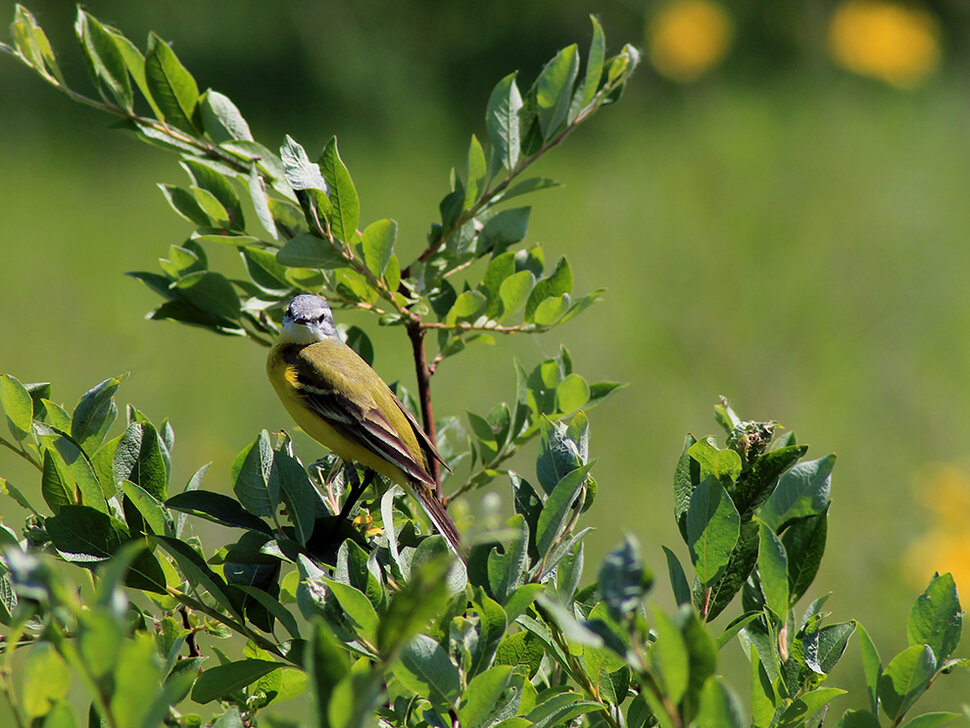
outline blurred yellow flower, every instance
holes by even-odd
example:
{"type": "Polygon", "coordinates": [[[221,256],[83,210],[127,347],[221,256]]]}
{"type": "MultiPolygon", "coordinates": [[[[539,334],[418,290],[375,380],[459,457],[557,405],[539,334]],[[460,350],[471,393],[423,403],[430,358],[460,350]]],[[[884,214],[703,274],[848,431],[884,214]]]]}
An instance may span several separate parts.
{"type": "Polygon", "coordinates": [[[935,572],[951,572],[959,590],[970,591],[970,472],[966,468],[951,464],[937,464],[929,467],[924,475],[919,477],[918,500],[934,514],[934,523],[928,533],[910,545],[906,550],[903,567],[907,579],[916,586],[923,588],[935,572]]]}
{"type": "Polygon", "coordinates": [[[827,43],[836,62],[852,72],[876,78],[900,88],[908,88],[917,85],[936,69],[940,61],[939,24],[935,16],[925,10],[884,0],[847,0],[837,8],[830,21],[827,43]]]}
{"type": "Polygon", "coordinates": [[[720,63],[728,51],[732,34],[732,23],[727,13],[720,5],[708,0],[673,0],[648,23],[646,33],[650,59],[656,70],[665,76],[679,82],[692,82],[720,63]]]}

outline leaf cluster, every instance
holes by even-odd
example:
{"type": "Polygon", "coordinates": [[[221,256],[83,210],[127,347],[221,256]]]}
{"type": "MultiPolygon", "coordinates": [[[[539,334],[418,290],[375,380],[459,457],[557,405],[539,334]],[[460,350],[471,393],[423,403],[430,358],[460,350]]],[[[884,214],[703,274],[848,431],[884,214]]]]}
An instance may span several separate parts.
{"type": "MultiPolygon", "coordinates": [[[[587,411],[621,386],[582,378],[565,349],[529,370],[515,361],[513,395],[484,414],[468,413],[468,434],[454,416],[434,422],[428,380],[442,361],[497,333],[538,333],[564,323],[598,299],[599,291],[574,297],[572,269],[564,257],[547,270],[543,247],[525,242],[530,209],[505,203],[556,183],[522,174],[598,109],[616,100],[638,57],[631,47],[610,58],[597,20],[585,65],[572,45],[555,54],[524,93],[514,73],[499,81],[487,103],[485,144],[473,135],[462,175],[454,171],[420,253],[403,265],[393,219],[360,224],[358,193],[333,139],[315,161],[289,137],[277,153],[255,141],[243,116],[226,96],[199,87],[168,45],[152,33],[145,51],[80,8],[74,30],[99,100],[67,87],[45,34],[25,7],[17,7],[8,52],[69,97],[114,115],[140,139],[176,152],[188,181],[161,187],[166,200],[194,229],[152,272],[133,273],[164,299],[151,315],[269,344],[293,293],[323,293],[334,306],[366,310],[407,332],[415,352],[417,399],[397,384],[398,397],[422,417],[460,482],[443,502],[508,477],[513,514],[502,531],[465,533],[472,546],[466,563],[455,559],[441,537],[430,533],[399,488],[382,482],[343,518],[346,492],[362,474],[330,457],[304,464],[286,434],[263,431],[227,467],[232,494],[202,486],[210,466],[201,466],[177,494],[172,487],[174,429],[127,405],[123,419],[115,397],[124,377],[109,377],[86,392],[71,410],[55,402],[48,383],[24,384],[10,374],[0,374],[0,402],[8,428],[0,446],[36,468],[42,507],[0,476],[0,490],[28,512],[21,535],[0,523],[0,685],[18,728],[80,726],[69,695],[84,695],[88,724],[113,728],[298,726],[274,707],[301,694],[309,697],[313,725],[494,728],[574,726],[816,728],[842,690],[824,684],[858,631],[870,707],[842,714],[839,726],[899,726],[943,725],[955,714],[931,712],[905,722],[915,702],[940,676],[967,663],[952,656],[962,632],[962,613],[952,577],[938,574],[913,606],[907,625],[909,646],[885,664],[858,621],[827,623],[824,595],[797,614],[796,608],[816,577],[826,543],[834,455],[809,460],[792,432],[775,438],[776,423],[741,420],[724,401],[714,409],[725,440],[687,436],[673,476],[674,516],[687,547],[691,575],[672,549],[664,549],[676,609],[670,614],[647,600],[655,585],[636,538],[628,534],[584,581],[584,517],[597,492],[587,411]],[[718,667],[719,651],[736,640],[751,663],[750,719],[718,667]],[[233,245],[242,261],[237,275],[211,270],[206,249],[233,245]],[[534,475],[505,470],[505,463],[531,441],[538,441],[534,475]],[[196,518],[220,524],[233,540],[218,547],[195,535],[196,518]],[[741,613],[716,635],[710,622],[734,602],[741,613]],[[15,651],[25,650],[22,672],[13,671],[15,651]],[[428,333],[437,339],[433,357],[424,352],[428,333]]],[[[374,351],[364,330],[351,328],[346,339],[369,362],[374,351]]]]}

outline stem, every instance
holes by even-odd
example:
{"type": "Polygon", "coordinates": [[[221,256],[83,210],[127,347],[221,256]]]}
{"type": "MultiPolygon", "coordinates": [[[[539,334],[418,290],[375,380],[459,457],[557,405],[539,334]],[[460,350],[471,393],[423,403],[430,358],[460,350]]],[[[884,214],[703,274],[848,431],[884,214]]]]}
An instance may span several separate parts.
{"type": "Polygon", "coordinates": [[[577,114],[576,118],[554,137],[533,154],[519,160],[502,181],[493,188],[487,189],[473,205],[462,212],[450,227],[442,231],[441,235],[424,250],[413,263],[401,270],[401,280],[408,278],[414,265],[424,262],[436,254],[441,248],[462,226],[481,212],[503,193],[518,176],[546,153],[560,144],[587,118],[599,108],[603,102],[616,88],[616,84],[608,84],[601,89],[590,103],[577,114]]]}
{"type": "Polygon", "coordinates": [[[290,658],[286,657],[275,643],[265,638],[234,619],[223,614],[175,588],[167,587],[168,594],[185,606],[205,614],[252,641],[260,647],[289,662],[301,666],[290,658]]]}
{"type": "MultiPolygon", "coordinates": [[[[431,370],[428,365],[424,344],[424,330],[421,326],[420,319],[412,319],[407,326],[407,330],[412,346],[418,389],[418,395],[425,432],[432,443],[437,443],[436,430],[431,397],[430,384],[431,370]]],[[[435,482],[435,493],[438,498],[442,498],[440,463],[433,457],[427,457],[428,463],[431,475],[435,482]]]]}
{"type": "Polygon", "coordinates": [[[710,603],[710,599],[712,591],[712,587],[707,587],[704,591],[702,603],[699,612],[702,621],[706,621],[710,603]]]}
{"type": "Polygon", "coordinates": [[[184,604],[180,604],[178,610],[181,615],[184,628],[190,631],[186,639],[186,643],[189,651],[189,656],[194,658],[203,656],[198,644],[196,637],[196,632],[191,625],[187,608],[184,604]]]}
{"type": "Polygon", "coordinates": [[[466,322],[462,322],[449,324],[441,322],[420,322],[421,329],[433,329],[455,331],[484,331],[508,334],[523,333],[542,333],[549,330],[550,326],[543,326],[529,323],[525,323],[513,326],[503,326],[496,323],[477,324],[466,322]]]}
{"type": "Polygon", "coordinates": [[[24,459],[36,468],[42,471],[43,467],[37,462],[21,447],[16,447],[11,443],[2,437],[0,437],[0,444],[6,447],[24,459]]]}

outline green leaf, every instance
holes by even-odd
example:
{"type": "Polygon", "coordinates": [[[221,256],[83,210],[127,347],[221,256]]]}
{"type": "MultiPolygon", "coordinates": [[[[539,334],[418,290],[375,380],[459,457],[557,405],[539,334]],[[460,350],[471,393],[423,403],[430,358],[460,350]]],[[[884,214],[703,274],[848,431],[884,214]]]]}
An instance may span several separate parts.
{"type": "Polygon", "coordinates": [[[700,694],[706,681],[714,674],[717,666],[718,646],[694,609],[689,605],[683,605],[675,615],[675,621],[682,634],[688,654],[689,674],[687,689],[681,703],[681,710],[685,723],[689,723],[695,715],[699,707],[700,694]]]}
{"type": "Polygon", "coordinates": [[[23,667],[22,679],[22,707],[29,717],[45,716],[54,704],[66,698],[70,684],[70,671],[62,658],[50,644],[43,641],[32,646],[29,651],[23,667]]]}
{"type": "MultiPolygon", "coordinates": [[[[126,527],[122,522],[102,512],[86,506],[64,505],[56,515],[45,520],[45,527],[56,549],[65,559],[91,565],[107,559],[124,545],[130,538],[126,527]]],[[[165,594],[165,576],[156,558],[149,551],[143,551],[132,561],[125,583],[134,588],[165,594]]]]}
{"type": "Polygon", "coordinates": [[[957,718],[962,717],[961,714],[948,712],[933,712],[923,714],[912,719],[903,724],[901,728],[937,728],[951,722],[957,718]]]}
{"type": "Polygon", "coordinates": [[[331,270],[348,265],[345,257],[335,250],[329,242],[311,233],[301,233],[286,243],[276,254],[277,262],[281,265],[289,267],[312,268],[331,270]]]}
{"type": "Polygon", "coordinates": [[[570,299],[568,294],[563,294],[562,296],[545,299],[538,305],[532,318],[532,322],[541,327],[551,326],[561,319],[569,308],[570,299]]]}
{"type": "Polygon", "coordinates": [[[145,59],[145,78],[152,97],[163,114],[162,120],[182,130],[194,135],[196,131],[192,122],[199,93],[195,80],[164,41],[153,32],[149,36],[148,47],[145,59]]]}
{"type": "Polygon", "coordinates": [[[544,694],[540,694],[535,708],[526,715],[526,719],[533,728],[551,728],[565,724],[581,715],[595,711],[607,709],[605,705],[596,701],[584,700],[580,694],[570,691],[556,692],[548,697],[544,694]]]}
{"type": "Polygon", "coordinates": [[[339,240],[349,243],[355,239],[359,215],[359,203],[357,193],[347,169],[339,155],[336,137],[331,137],[319,161],[319,166],[328,185],[328,194],[332,207],[331,225],[333,233],[339,240]]]}
{"type": "Polygon", "coordinates": [[[25,387],[14,376],[4,373],[0,378],[0,406],[2,406],[7,419],[8,427],[15,440],[20,441],[26,438],[30,431],[33,417],[33,400],[25,387]]]}
{"type": "Polygon", "coordinates": [[[272,471],[269,478],[278,480],[280,495],[287,508],[287,512],[295,528],[296,540],[302,545],[306,544],[314,529],[319,497],[301,464],[283,451],[274,452],[272,471]]]}
{"type": "Polygon", "coordinates": [[[689,447],[688,454],[700,464],[700,476],[702,480],[708,477],[712,477],[719,480],[725,477],[735,482],[743,469],[739,454],[731,449],[719,449],[706,441],[700,441],[689,447]]]}
{"type": "Polygon", "coordinates": [[[276,224],[271,205],[271,199],[267,193],[265,181],[260,177],[259,171],[255,165],[250,170],[247,181],[254,210],[261,224],[274,240],[279,240],[281,236],[276,224]]]}
{"type": "Polygon", "coordinates": [[[130,112],[133,108],[133,97],[125,59],[113,35],[106,30],[96,18],[79,8],[75,24],[75,31],[93,81],[98,87],[106,101],[114,102],[130,112]]]}
{"type": "Polygon", "coordinates": [[[687,540],[697,577],[702,584],[710,584],[727,566],[733,549],[738,542],[740,531],[740,517],[731,499],[718,481],[708,478],[701,482],[694,491],[687,514],[687,540]]]}
{"type": "Polygon", "coordinates": [[[30,12],[21,5],[16,5],[15,18],[11,28],[17,55],[27,61],[40,75],[49,80],[57,79],[63,84],[61,73],[57,65],[49,40],[30,12]]]}
{"type": "Polygon", "coordinates": [[[204,704],[217,699],[228,698],[270,672],[283,666],[283,663],[265,660],[249,659],[227,663],[206,669],[196,681],[192,691],[192,701],[204,704]]]}
{"type": "Polygon", "coordinates": [[[784,546],[773,530],[763,522],[759,522],[759,537],[760,545],[758,557],[758,572],[767,608],[780,620],[784,620],[788,612],[789,600],[788,558],[784,546]]]}
{"type": "MultiPolygon", "coordinates": [[[[78,445],[71,438],[43,425],[36,425],[42,449],[54,449],[66,465],[81,495],[81,503],[105,513],[109,512],[104,490],[96,475],[90,462],[78,445]]],[[[52,409],[48,407],[49,414],[52,409]]]]}
{"type": "Polygon", "coordinates": [[[885,668],[879,680],[878,694],[884,711],[891,721],[895,721],[908,710],[923,692],[926,686],[935,673],[937,665],[932,648],[928,645],[914,645],[897,654],[885,668]]]}
{"type": "Polygon", "coordinates": [[[334,728],[370,728],[374,723],[374,717],[379,706],[383,690],[383,673],[377,670],[363,670],[358,672],[352,672],[345,676],[336,686],[331,697],[327,715],[330,725],[334,728]]]}
{"type": "Polygon", "coordinates": [[[601,595],[609,610],[611,617],[618,621],[639,607],[644,596],[652,582],[652,578],[641,559],[639,542],[633,536],[626,534],[622,545],[607,554],[600,566],[598,576],[598,583],[601,595]]]}
{"type": "Polygon", "coordinates": [[[470,290],[472,291],[466,291],[457,297],[455,303],[445,318],[445,322],[451,324],[463,320],[474,318],[483,311],[487,303],[486,298],[478,291],[470,290]]]}
{"type": "Polygon", "coordinates": [[[93,457],[102,443],[105,436],[116,418],[118,410],[113,398],[121,382],[122,377],[113,377],[103,381],[84,394],[76,406],[72,416],[70,433],[73,440],[78,443],[89,457],[93,457]]]}
{"type": "Polygon", "coordinates": [[[847,692],[837,688],[822,688],[815,689],[803,694],[792,702],[781,715],[777,725],[781,728],[785,728],[799,724],[806,720],[826,706],[831,700],[847,692]]]}
{"type": "Polygon", "coordinates": [[[860,636],[860,646],[862,657],[862,663],[866,686],[870,701],[870,707],[873,713],[878,712],[878,688],[882,672],[881,661],[877,649],[862,624],[857,621],[856,626],[860,636]]]}
{"type": "Polygon", "coordinates": [[[926,589],[916,600],[910,612],[907,627],[907,634],[910,645],[930,645],[938,664],[942,664],[955,650],[960,640],[962,629],[962,612],[955,583],[950,573],[935,575],[926,589]]]}
{"type": "Polygon", "coordinates": [[[129,480],[122,480],[118,485],[127,498],[133,503],[138,512],[151,529],[153,534],[170,535],[171,528],[161,502],[145,489],[129,480]]]}
{"type": "Polygon", "coordinates": [[[373,645],[377,644],[378,627],[380,620],[372,604],[363,593],[350,585],[341,583],[323,576],[323,581],[327,585],[358,635],[373,645]]]}
{"type": "Polygon", "coordinates": [[[678,704],[687,690],[689,675],[689,655],[682,635],[676,624],[659,608],[653,607],[654,626],[657,636],[656,642],[651,646],[649,656],[655,672],[659,677],[665,694],[674,704],[678,704]]]}
{"type": "Polygon", "coordinates": [[[260,290],[274,296],[283,295],[292,288],[286,277],[286,268],[279,263],[275,254],[266,250],[245,246],[239,249],[250,278],[260,290]]]}
{"type": "Polygon", "coordinates": [[[174,285],[189,302],[202,311],[218,318],[234,321],[239,318],[241,307],[238,295],[229,280],[219,273],[208,271],[198,271],[185,276],[174,284],[174,285]]]}
{"type": "Polygon", "coordinates": [[[158,186],[173,209],[181,216],[190,222],[201,228],[209,228],[213,226],[211,218],[193,194],[183,188],[172,185],[160,183],[158,186]]]}
{"type": "Polygon", "coordinates": [[[385,615],[377,629],[376,642],[381,654],[385,656],[392,655],[435,618],[441,614],[453,592],[449,580],[457,563],[441,538],[432,537],[424,541],[415,552],[412,560],[410,577],[405,586],[391,598],[385,615]]]}
{"type": "Polygon", "coordinates": [[[817,572],[824,552],[827,533],[827,512],[794,522],[782,535],[781,540],[788,558],[788,573],[791,605],[796,603],[805,593],[811,584],[817,572]]]}
{"type": "Polygon", "coordinates": [[[588,54],[585,76],[583,84],[583,93],[581,105],[585,108],[593,99],[598,89],[603,69],[605,54],[605,36],[601,24],[594,15],[590,15],[590,19],[593,26],[593,36],[588,54]]]}
{"type": "Polygon", "coordinates": [[[233,466],[233,489],[238,500],[247,511],[258,516],[273,516],[280,503],[280,483],[278,477],[272,477],[274,454],[268,432],[263,429],[255,441],[248,446],[236,456],[233,466]]]}
{"type": "Polygon", "coordinates": [[[662,546],[667,562],[669,576],[674,597],[678,605],[689,604],[691,600],[691,596],[690,587],[681,563],[675,554],[666,547],[662,546]]]}
{"type": "Polygon", "coordinates": [[[223,608],[238,619],[242,619],[237,601],[223,578],[212,571],[201,556],[190,546],[181,540],[162,536],[155,536],[153,540],[174,558],[183,574],[192,586],[204,588],[213,598],[223,608]]]}
{"type": "Polygon", "coordinates": [[[123,625],[120,620],[107,609],[103,608],[87,609],[78,613],[78,646],[85,665],[94,677],[99,679],[110,673],[114,667],[118,657],[118,646],[124,638],[123,625]]]}
{"type": "Polygon", "coordinates": [[[525,320],[532,320],[536,315],[537,310],[542,302],[550,298],[560,298],[565,294],[571,294],[573,285],[573,276],[570,265],[565,257],[560,257],[552,273],[548,276],[539,280],[536,284],[528,300],[525,311],[525,320]]]}
{"type": "Polygon", "coordinates": [[[510,275],[501,282],[498,291],[498,299],[501,303],[501,311],[496,319],[500,321],[515,313],[524,305],[536,283],[535,278],[531,271],[522,270],[510,275]]]}
{"type": "Polygon", "coordinates": [[[392,256],[397,234],[397,222],[391,219],[383,219],[370,224],[363,230],[362,237],[364,260],[367,267],[379,280],[383,277],[392,256]]]}
{"type": "Polygon", "coordinates": [[[804,651],[804,658],[807,666],[818,674],[827,675],[832,671],[844,653],[849,639],[855,631],[855,622],[847,621],[825,626],[807,633],[803,639],[804,651]]]}
{"type": "Polygon", "coordinates": [[[199,103],[199,109],[203,127],[206,133],[218,144],[234,140],[254,141],[248,124],[238,109],[228,97],[209,88],[203,95],[199,103]]]}
{"type": "Polygon", "coordinates": [[[878,719],[874,713],[863,710],[849,710],[844,713],[842,717],[836,725],[836,728],[880,728],[880,724],[878,719]]]}
{"type": "Polygon", "coordinates": [[[273,530],[266,522],[245,510],[239,502],[232,498],[223,494],[204,490],[188,490],[170,497],[164,505],[173,510],[198,516],[225,526],[257,531],[271,535],[273,530]]]}
{"type": "Polygon", "coordinates": [[[496,709],[504,707],[501,698],[511,682],[513,667],[501,664],[475,676],[470,682],[462,694],[458,712],[458,721],[462,728],[480,728],[493,725],[496,709]]]}
{"type": "Polygon", "coordinates": [[[536,545],[540,556],[545,556],[562,534],[571,516],[571,511],[583,490],[592,462],[571,471],[562,477],[551,492],[544,505],[537,524],[536,545]]]}
{"type": "Polygon", "coordinates": [[[308,190],[320,193],[313,195],[313,199],[325,214],[329,217],[330,203],[327,196],[329,189],[328,185],[320,169],[319,165],[310,161],[303,147],[287,135],[280,151],[280,157],[286,182],[297,192],[308,190]]]}
{"type": "Polygon", "coordinates": [[[541,133],[544,140],[549,140],[564,122],[572,99],[573,87],[579,70],[579,55],[577,46],[573,44],[561,50],[544,67],[536,83],[536,99],[541,133]]]}
{"type": "Polygon", "coordinates": [[[523,104],[521,94],[515,82],[515,72],[502,79],[494,88],[487,103],[486,124],[489,138],[497,164],[503,166],[509,171],[514,170],[518,162],[521,148],[519,112],[523,104]]]}
{"type": "Polygon", "coordinates": [[[545,189],[561,186],[561,183],[554,179],[542,177],[534,177],[522,181],[508,188],[500,197],[503,202],[518,196],[545,189]]]}
{"type": "Polygon", "coordinates": [[[511,594],[523,584],[529,563],[528,549],[530,538],[530,529],[521,514],[516,514],[508,519],[507,524],[517,534],[507,545],[503,554],[494,549],[488,554],[487,568],[491,592],[500,602],[505,603],[511,594]]]}
{"type": "Polygon", "coordinates": [[[140,486],[156,499],[162,501],[167,497],[168,473],[159,438],[154,426],[148,423],[133,422],[127,429],[116,447],[114,455],[114,476],[116,484],[126,479],[140,486]]]}
{"type": "Polygon", "coordinates": [[[590,388],[586,381],[581,375],[574,373],[564,378],[556,388],[556,399],[558,411],[570,413],[580,409],[589,402],[590,394],[590,388]]]}
{"type": "Polygon", "coordinates": [[[66,505],[76,505],[78,493],[76,483],[61,456],[52,448],[44,449],[41,489],[42,495],[45,501],[55,515],[66,505]]]}
{"type": "Polygon", "coordinates": [[[405,688],[420,696],[430,698],[435,705],[452,707],[459,696],[460,684],[458,669],[438,642],[426,635],[419,634],[401,650],[400,657],[393,667],[394,674],[405,688]]]}
{"type": "Polygon", "coordinates": [[[328,727],[328,705],[332,694],[337,684],[349,673],[350,665],[346,650],[322,618],[317,617],[313,622],[309,648],[306,652],[306,669],[311,681],[315,706],[319,725],[328,727]]]}
{"type": "MultiPolygon", "coordinates": [[[[212,195],[218,203],[220,209],[225,211],[230,229],[241,231],[245,231],[245,222],[239,197],[228,178],[208,164],[192,159],[185,159],[180,163],[195,183],[195,187],[202,189],[212,195]]],[[[209,215],[214,218],[220,215],[209,215]]]]}
{"type": "Polygon", "coordinates": [[[792,520],[825,512],[828,504],[832,469],[835,463],[835,455],[828,455],[819,459],[797,464],[781,477],[776,488],[761,509],[760,517],[776,531],[792,520]]]}
{"type": "Polygon", "coordinates": [[[531,210],[530,206],[502,210],[487,220],[481,231],[478,233],[475,252],[476,256],[482,256],[488,253],[495,255],[505,252],[508,247],[517,243],[524,239],[527,233],[531,210]]]}
{"type": "Polygon", "coordinates": [[[474,601],[474,608],[479,618],[477,642],[472,649],[472,660],[468,673],[474,675],[481,672],[491,664],[499,644],[505,634],[508,625],[508,621],[505,610],[495,601],[487,596],[483,590],[479,590],[474,601]]]}
{"type": "Polygon", "coordinates": [[[743,728],[746,722],[743,718],[740,705],[736,697],[726,685],[717,676],[712,676],[706,682],[701,692],[698,712],[695,722],[696,728],[743,728]]]}
{"type": "Polygon", "coordinates": [[[499,644],[496,650],[494,661],[494,665],[524,666],[527,670],[530,678],[534,676],[538,670],[545,654],[545,650],[541,639],[531,632],[521,631],[506,636],[499,644]]]}
{"type": "Polygon", "coordinates": [[[464,208],[469,208],[477,202],[484,192],[489,180],[487,163],[482,146],[476,136],[472,134],[467,157],[464,208]]]}

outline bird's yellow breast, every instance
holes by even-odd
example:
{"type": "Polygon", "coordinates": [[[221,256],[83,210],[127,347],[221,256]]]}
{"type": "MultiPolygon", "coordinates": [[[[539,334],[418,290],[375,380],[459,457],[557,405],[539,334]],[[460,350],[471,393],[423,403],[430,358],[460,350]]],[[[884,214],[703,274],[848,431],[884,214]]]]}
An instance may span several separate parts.
{"type": "MultiPolygon", "coordinates": [[[[287,411],[304,432],[346,462],[357,462],[406,487],[410,482],[402,470],[392,463],[356,442],[343,436],[322,417],[308,407],[299,391],[298,370],[292,362],[293,355],[303,347],[296,345],[278,345],[272,349],[267,360],[267,371],[270,381],[287,411]]],[[[415,439],[414,449],[421,452],[415,439]]]]}

